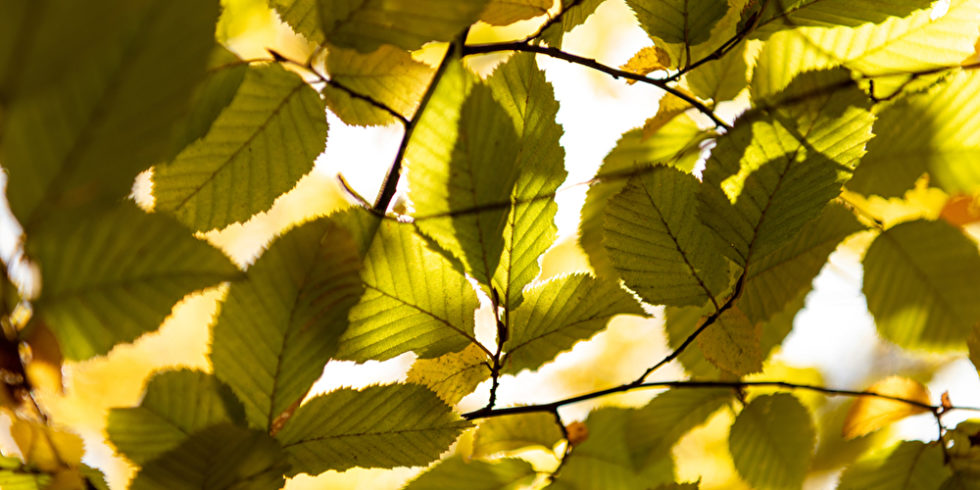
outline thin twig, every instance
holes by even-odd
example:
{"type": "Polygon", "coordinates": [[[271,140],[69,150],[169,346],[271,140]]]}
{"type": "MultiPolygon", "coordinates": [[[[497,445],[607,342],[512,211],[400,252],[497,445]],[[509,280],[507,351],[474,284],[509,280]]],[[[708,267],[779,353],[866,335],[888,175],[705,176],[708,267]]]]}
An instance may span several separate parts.
{"type": "MultiPolygon", "coordinates": [[[[802,390],[816,392],[831,396],[870,397],[894,401],[930,411],[937,411],[942,406],[928,404],[917,400],[867,391],[837,389],[814,385],[793,383],[785,381],[709,381],[682,380],[678,381],[669,381],[649,382],[638,384],[630,383],[567,398],[548,403],[500,408],[489,410],[482,409],[463,414],[464,418],[470,420],[517,414],[551,412],[563,406],[603,397],[609,395],[641,389],[665,388],[682,389],[729,388],[734,389],[757,388],[782,388],[790,390],[802,390]]],[[[962,406],[952,406],[945,411],[958,410],[980,412],[980,407],[962,406]]]]}
{"type": "Polygon", "coordinates": [[[534,33],[524,39],[524,42],[530,42],[540,37],[544,32],[546,30],[563,19],[564,15],[572,9],[580,4],[584,0],[573,0],[553,17],[546,22],[534,33]]]}
{"type": "Polygon", "coordinates": [[[623,78],[652,85],[683,100],[712,120],[716,126],[730,130],[730,125],[723,121],[709,108],[695,98],[678,89],[671,86],[665,80],[654,78],[622,70],[600,63],[596,60],[569,53],[553,47],[538,46],[521,41],[522,42],[513,42],[467,45],[463,46],[463,56],[510,51],[516,51],[542,54],[593,69],[607,74],[617,79],[623,78]]]}

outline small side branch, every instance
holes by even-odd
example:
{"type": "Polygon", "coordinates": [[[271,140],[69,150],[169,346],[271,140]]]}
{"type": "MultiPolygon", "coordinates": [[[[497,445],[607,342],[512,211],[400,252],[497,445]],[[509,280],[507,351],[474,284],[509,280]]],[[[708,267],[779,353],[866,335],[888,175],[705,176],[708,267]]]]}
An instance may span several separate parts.
{"type": "Polygon", "coordinates": [[[709,108],[695,98],[668,84],[666,80],[658,79],[622,70],[600,63],[595,60],[569,53],[553,47],[534,45],[525,41],[500,43],[469,45],[463,46],[463,56],[510,51],[516,51],[542,54],[593,69],[607,74],[617,79],[623,78],[652,85],[683,100],[712,120],[716,126],[730,130],[731,126],[722,120],[709,108]]]}

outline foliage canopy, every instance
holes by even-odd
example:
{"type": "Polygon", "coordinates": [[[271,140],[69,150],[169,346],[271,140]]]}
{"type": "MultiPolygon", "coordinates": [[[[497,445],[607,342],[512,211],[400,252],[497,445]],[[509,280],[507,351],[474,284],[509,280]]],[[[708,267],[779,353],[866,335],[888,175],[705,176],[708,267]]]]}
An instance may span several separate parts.
{"type": "Polygon", "coordinates": [[[215,0],[0,1],[0,155],[10,212],[23,231],[0,276],[0,402],[18,451],[0,454],[0,488],[107,488],[103,475],[86,463],[80,438],[48,416],[38,390],[62,383],[35,368],[99,357],[158,328],[178,301],[191,293],[221,285],[221,306],[210,327],[209,370],[173,369],[153,373],[137,406],[113,408],[107,418],[107,440],[138,468],[130,488],[275,489],[297,474],[430,465],[404,488],[689,488],[708,487],[710,482],[678,476],[677,442],[719,419],[728,438],[724,453],[743,484],[756,488],[800,488],[809,475],[844,467],[839,488],[973,488],[979,480],[978,421],[947,428],[942,416],[962,408],[924,388],[929,374],[890,371],[863,390],[828,387],[773,360],[822,267],[840,246],[863,253],[863,291],[880,336],[904,352],[945,352],[980,361],[980,119],[979,2],[915,0],[269,0],[267,7],[308,44],[305,60],[286,56],[272,45],[262,59],[242,59],[214,34],[229,13],[215,0]],[[587,184],[576,241],[588,260],[588,270],[545,276],[540,260],[558,238],[556,198],[570,183],[555,88],[537,62],[548,56],[663,91],[658,110],[644,125],[624,133],[587,184]],[[327,113],[348,125],[400,127],[403,137],[376,199],[369,203],[352,191],[348,208],[291,225],[244,266],[204,237],[266,211],[313,169],[317,156],[330,146],[327,113]],[[659,316],[670,350],[628,381],[595,380],[598,389],[555,401],[501,406],[497,389],[603,331],[616,315],[659,316]],[[563,49],[564,38],[607,3],[628,7],[650,42],[620,68],[563,49]],[[416,358],[404,381],[310,394],[329,361],[386,361],[408,352],[416,358]],[[894,421],[930,412],[938,426],[937,439],[882,446],[876,435],[894,421]],[[660,389],[645,405],[595,407],[583,422],[566,420],[565,407],[612,394],[660,389]],[[471,29],[525,22],[535,30],[525,38],[478,43],[468,39],[471,29]],[[928,191],[943,196],[942,213],[898,215],[893,211],[928,191]],[[130,197],[137,177],[151,181],[152,204],[137,205],[130,197]],[[474,59],[509,52],[489,73],[477,73],[474,59]],[[676,361],[687,375],[666,381],[661,370],[676,361]],[[825,401],[828,395],[855,399],[843,412],[825,401]]]}

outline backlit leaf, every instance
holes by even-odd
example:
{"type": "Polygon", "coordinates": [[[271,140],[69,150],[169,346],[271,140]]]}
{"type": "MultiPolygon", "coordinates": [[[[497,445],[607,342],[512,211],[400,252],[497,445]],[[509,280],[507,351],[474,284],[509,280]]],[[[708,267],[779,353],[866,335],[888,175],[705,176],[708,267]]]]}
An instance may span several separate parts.
{"type": "Polygon", "coordinates": [[[627,0],[627,3],[634,12],[640,24],[650,36],[661,39],[669,43],[683,43],[687,45],[700,44],[709,38],[712,28],[728,11],[728,3],[724,0],[627,0]]]}
{"type": "Polygon", "coordinates": [[[209,374],[184,369],[157,373],[147,382],[142,401],[137,407],[111,409],[108,417],[107,430],[108,437],[118,451],[137,464],[143,464],[176,447],[193,434],[210,426],[222,423],[244,422],[244,412],[242,406],[228,387],[209,374]]]}
{"type": "Polygon", "coordinates": [[[703,99],[710,99],[716,104],[722,101],[733,99],[748,85],[747,73],[748,68],[745,59],[747,44],[741,43],[720,59],[708,62],[685,75],[685,79],[693,93],[703,99]]]}
{"type": "Polygon", "coordinates": [[[585,22],[605,0],[583,0],[579,1],[571,0],[560,0],[563,14],[560,21],[552,25],[542,33],[541,39],[545,41],[549,46],[560,47],[565,33],[571,32],[574,29],[585,22]]]}
{"type": "Polygon", "coordinates": [[[699,146],[712,133],[701,130],[689,117],[682,115],[672,120],[649,138],[643,136],[642,128],[637,128],[624,133],[610,153],[605,157],[594,182],[588,189],[579,227],[579,244],[589,257],[590,264],[597,275],[603,277],[615,275],[602,243],[605,209],[609,200],[625,188],[627,181],[632,175],[658,163],[668,164],[689,172],[696,162],[700,151],[699,146]]]}
{"type": "Polygon", "coordinates": [[[815,431],[808,410],[793,395],[780,393],[756,397],[740,412],[730,430],[729,445],[735,467],[748,484],[756,488],[801,488],[815,442],[815,431]]]}
{"type": "Polygon", "coordinates": [[[547,14],[552,4],[552,0],[489,0],[480,16],[480,20],[492,25],[504,26],[522,20],[528,19],[547,14]]]}
{"type": "Polygon", "coordinates": [[[449,41],[478,18],[489,0],[272,0],[271,4],[283,19],[297,31],[318,44],[325,40],[337,46],[352,48],[365,53],[373,51],[383,44],[390,44],[413,51],[429,41],[449,41]]]}
{"type": "Polygon", "coordinates": [[[511,309],[516,308],[523,298],[523,288],[539,274],[539,257],[553,244],[557,231],[554,221],[557,205],[551,197],[565,178],[564,149],[558,144],[563,132],[562,127],[555,121],[559,108],[552,87],[536,64],[532,55],[519,53],[498,68],[488,82],[495,98],[514,121],[518,136],[518,151],[515,163],[518,172],[511,196],[513,202],[506,220],[503,253],[493,279],[493,286],[502,293],[504,305],[511,309]]]}
{"type": "Polygon", "coordinates": [[[864,279],[863,290],[879,332],[887,339],[904,347],[935,348],[957,348],[970,336],[972,326],[980,320],[980,303],[974,300],[980,293],[980,284],[975,279],[980,276],[980,259],[976,243],[945,222],[920,220],[900,224],[885,231],[875,239],[864,258],[864,279]]]}
{"type": "MultiPolygon", "coordinates": [[[[702,323],[705,317],[714,311],[714,306],[709,303],[705,306],[667,307],[665,311],[664,327],[668,346],[672,349],[677,349],[688,337],[692,335],[702,323]]],[[[721,373],[717,367],[706,359],[700,348],[693,348],[699,344],[695,344],[681,352],[678,358],[685,371],[694,379],[719,379],[721,373]]]]}
{"type": "MultiPolygon", "coordinates": [[[[623,70],[641,75],[646,75],[657,70],[667,70],[671,65],[670,54],[662,48],[658,46],[647,46],[636,52],[627,62],[619,68],[623,70]]],[[[634,84],[637,80],[627,80],[626,84],[634,84]]]]}
{"type": "Polygon", "coordinates": [[[64,468],[68,465],[73,466],[80,464],[84,451],[81,437],[71,432],[50,427],[39,422],[28,420],[15,416],[9,427],[9,433],[27,464],[42,471],[52,473],[64,468]]]}
{"type": "MultiPolygon", "coordinates": [[[[685,112],[692,107],[687,101],[671,93],[666,93],[660,99],[657,113],[652,117],[646,120],[642,128],[644,138],[649,138],[661,129],[671,121],[685,112]]],[[[684,94],[691,95],[687,91],[680,89],[684,94]]]]}
{"type": "Polygon", "coordinates": [[[248,270],[246,280],[232,285],[213,329],[210,357],[216,376],[231,387],[243,402],[250,427],[275,431],[276,418],[300,401],[320,375],[326,362],[337,350],[339,338],[348,326],[348,313],[364,291],[360,281],[360,258],[352,236],[330,218],[322,218],[294,228],[275,240],[248,270]]]}
{"type": "Polygon", "coordinates": [[[0,98],[3,102],[0,160],[9,178],[6,195],[14,215],[29,233],[41,221],[66,211],[82,213],[91,207],[112,204],[129,194],[135,175],[167,155],[171,130],[185,109],[195,84],[203,77],[208,55],[214,45],[214,27],[218,12],[218,1],[178,0],[146,0],[139,2],[115,0],[96,6],[47,1],[31,2],[31,8],[13,7],[6,1],[0,9],[14,24],[3,28],[18,37],[1,36],[0,98]],[[181,33],[179,42],[174,42],[174,32],[181,33]]]}
{"type": "Polygon", "coordinates": [[[837,489],[842,490],[936,490],[950,473],[949,467],[944,464],[942,448],[935,444],[929,444],[918,441],[903,441],[896,446],[879,452],[871,457],[860,460],[846,468],[841,475],[837,489]]]}
{"type": "Polygon", "coordinates": [[[980,122],[965,116],[980,108],[980,77],[973,71],[963,71],[953,75],[950,79],[926,93],[915,95],[900,101],[882,111],[874,126],[875,138],[868,144],[868,151],[847,187],[861,193],[887,196],[899,196],[912,186],[922,173],[929,172],[933,182],[949,192],[974,192],[980,188],[980,122]]]}
{"type": "Polygon", "coordinates": [[[656,464],[656,459],[667,457],[676,443],[691,430],[703,424],[717,411],[725,406],[733,400],[734,392],[728,389],[673,389],[659,394],[645,406],[629,413],[629,430],[625,435],[634,457],[634,465],[640,468],[656,464]]]}
{"type": "Polygon", "coordinates": [[[256,213],[268,209],[276,198],[293,187],[298,180],[312,169],[314,160],[323,149],[327,130],[324,105],[318,94],[298,76],[277,65],[250,67],[235,97],[215,121],[207,135],[186,148],[173,161],[154,167],[153,186],[157,209],[175,214],[181,221],[197,230],[209,230],[247,219],[256,213]]]}
{"type": "MultiPolygon", "coordinates": [[[[867,396],[856,399],[850,409],[843,427],[843,437],[848,438],[854,438],[870,433],[911,415],[928,412],[928,409],[907,403],[874,397],[867,396]]],[[[907,378],[896,376],[890,376],[871,385],[866,391],[889,396],[912,400],[927,405],[931,403],[930,396],[927,388],[917,381],[907,378]]]]}
{"type": "Polygon", "coordinates": [[[370,386],[361,390],[341,389],[312,399],[300,407],[277,437],[285,449],[292,465],[289,475],[305,472],[314,475],[330,469],[341,471],[351,467],[384,468],[425,465],[439,457],[469,424],[453,414],[450,408],[433,393],[422,386],[410,384],[370,386]]]}
{"type": "Polygon", "coordinates": [[[434,358],[450,352],[458,352],[473,343],[474,313],[479,304],[476,294],[466,277],[455,269],[442,255],[430,250],[411,225],[383,219],[365,258],[361,276],[366,291],[350,312],[350,326],[340,340],[339,358],[363,361],[370,359],[384,360],[412,350],[423,358],[434,358]]]}
{"type": "Polygon", "coordinates": [[[129,487],[133,490],[164,490],[178,488],[216,489],[235,488],[261,490],[275,490],[283,485],[283,473],[287,467],[283,450],[268,434],[229,424],[219,424],[197,432],[177,447],[146,463],[136,475],[129,487]]]}
{"type": "MultiPolygon", "coordinates": [[[[411,195],[418,219],[418,228],[463,262],[466,271],[483,284],[488,284],[499,264],[504,245],[503,234],[509,207],[498,204],[508,201],[515,182],[518,170],[516,166],[518,137],[508,114],[493,97],[491,90],[484,85],[476,85],[461,108],[458,126],[459,133],[447,166],[438,161],[425,162],[430,172],[442,174],[440,179],[447,187],[444,198],[414,189],[411,195]],[[457,215],[431,219],[424,216],[453,214],[457,215]]],[[[422,162],[413,162],[413,169],[417,169],[422,162]]]]}
{"type": "Polygon", "coordinates": [[[737,307],[732,307],[722,313],[714,323],[706,328],[697,338],[697,343],[706,358],[716,366],[726,372],[740,376],[761,371],[764,357],[761,347],[761,339],[762,331],[761,324],[753,322],[737,307]]]}
{"type": "Polygon", "coordinates": [[[599,280],[583,272],[557,277],[532,287],[527,292],[524,303],[509,315],[510,325],[509,340],[504,344],[505,358],[505,373],[516,373],[526,369],[534,369],[551,360],[560,352],[569,349],[578,341],[588,339],[605,327],[610,318],[618,314],[644,315],[643,311],[633,297],[611,280],[599,280]]]}
{"type": "Polygon", "coordinates": [[[542,448],[551,451],[554,446],[563,436],[554,416],[548,413],[529,413],[489,418],[480,424],[476,432],[473,447],[473,456],[478,458],[490,456],[500,452],[532,448],[542,448]]]}
{"type": "Polygon", "coordinates": [[[406,382],[424,385],[435,393],[448,404],[453,405],[472,392],[483,381],[490,378],[490,372],[487,353],[475,344],[471,344],[459,352],[454,352],[430,359],[417,359],[413,364],[407,375],[406,382]]]}
{"type": "Polygon", "coordinates": [[[632,178],[625,189],[607,204],[603,243],[615,269],[628,287],[650,304],[701,305],[721,291],[728,284],[727,266],[722,255],[724,244],[718,241],[707,227],[702,224],[695,210],[699,183],[695,177],[670,167],[658,167],[647,173],[632,178]]]}
{"type": "Polygon", "coordinates": [[[742,292],[737,304],[752,321],[764,321],[784,308],[792,299],[808,287],[826,262],[829,255],[845,237],[864,229],[851,212],[842,205],[830,203],[816,219],[808,223],[792,238],[776,250],[754,262],[748,267],[742,292]]]}
{"type": "Polygon", "coordinates": [[[477,490],[493,490],[513,488],[523,483],[527,483],[534,479],[536,473],[530,463],[520,459],[505,459],[489,462],[475,460],[467,461],[457,455],[442,461],[427,470],[403,487],[404,490],[441,490],[460,486],[464,482],[468,489],[477,490]]]}
{"type": "MultiPolygon", "coordinates": [[[[414,60],[407,51],[386,45],[366,55],[353,50],[333,47],[329,51],[326,64],[331,80],[354,92],[386,105],[407,119],[413,115],[431,77],[432,69],[423,63],[414,60]]],[[[353,97],[341,89],[326,84],[323,93],[328,107],[344,122],[351,125],[382,125],[396,122],[395,117],[365,101],[353,97]]]]}
{"type": "Polygon", "coordinates": [[[892,16],[905,16],[918,9],[930,7],[932,0],[893,0],[886,2],[875,0],[779,0],[766,3],[758,22],[758,30],[763,33],[770,32],[774,29],[789,28],[801,26],[856,26],[868,23],[880,23],[892,16]]]}
{"type": "Polygon", "coordinates": [[[221,251],[192,236],[189,231],[171,218],[161,214],[147,214],[128,201],[113,209],[81,219],[67,219],[48,223],[28,238],[28,251],[40,263],[43,291],[34,305],[57,337],[63,353],[67,359],[82,359],[106,353],[117,343],[130,341],[159,326],[176,302],[188,293],[240,277],[240,271],[221,251]]]}

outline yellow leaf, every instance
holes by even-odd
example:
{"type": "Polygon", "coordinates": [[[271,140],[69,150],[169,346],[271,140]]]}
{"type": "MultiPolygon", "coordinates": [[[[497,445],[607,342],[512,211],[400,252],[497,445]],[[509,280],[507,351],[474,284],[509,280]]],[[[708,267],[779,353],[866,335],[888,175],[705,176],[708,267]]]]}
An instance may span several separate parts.
{"type": "Polygon", "coordinates": [[[719,368],[730,373],[740,376],[760,371],[764,360],[760,344],[761,340],[761,323],[752,323],[744,313],[737,307],[732,307],[721,314],[717,321],[702,332],[697,338],[697,342],[706,359],[719,368]]]}
{"type": "Polygon", "coordinates": [[[547,14],[548,10],[551,6],[553,0],[491,0],[486,6],[480,17],[482,21],[495,26],[504,26],[522,20],[530,19],[538,16],[547,14]]]}
{"type": "Polygon", "coordinates": [[[79,465],[84,452],[82,440],[78,435],[58,430],[36,422],[15,418],[11,426],[11,433],[27,464],[35,466],[43,471],[52,473],[64,468],[79,465]]]}
{"type": "Polygon", "coordinates": [[[49,328],[41,322],[37,322],[25,340],[30,348],[30,359],[25,368],[26,374],[31,386],[41,390],[63,394],[62,373],[62,364],[63,358],[56,338],[49,328]]]}
{"type": "MultiPolygon", "coordinates": [[[[857,399],[848,413],[843,426],[843,436],[847,439],[858,437],[872,432],[892,423],[912,415],[928,412],[926,408],[904,402],[868,396],[862,396],[857,399]]],[[[891,376],[875,383],[867,391],[889,396],[912,400],[926,405],[930,404],[930,396],[926,387],[920,383],[911,379],[897,376],[891,376]]]]}
{"type": "Polygon", "coordinates": [[[489,370],[485,364],[487,355],[475,344],[471,344],[460,352],[451,353],[431,359],[419,359],[414,363],[407,376],[407,382],[421,384],[432,390],[444,401],[448,404],[453,405],[475,389],[478,384],[489,377],[489,370]]]}
{"type": "Polygon", "coordinates": [[[644,123],[642,130],[642,138],[646,139],[650,137],[675,118],[688,110],[692,106],[681,98],[669,93],[665,93],[660,100],[659,105],[658,112],[644,123]]]}
{"type": "MultiPolygon", "coordinates": [[[[646,75],[656,70],[665,70],[669,68],[671,61],[669,53],[658,46],[649,46],[641,49],[631,57],[629,61],[620,67],[622,70],[641,75],[646,75]]],[[[635,80],[627,80],[628,85],[636,82],[635,80]]]]}

